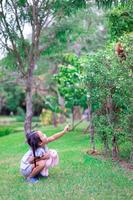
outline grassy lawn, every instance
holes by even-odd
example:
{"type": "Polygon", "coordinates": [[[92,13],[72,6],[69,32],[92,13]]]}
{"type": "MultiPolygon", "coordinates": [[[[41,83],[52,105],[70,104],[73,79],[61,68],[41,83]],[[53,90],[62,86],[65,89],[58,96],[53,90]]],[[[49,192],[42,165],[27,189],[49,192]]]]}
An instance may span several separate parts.
{"type": "MultiPolygon", "coordinates": [[[[87,155],[86,152],[89,147],[89,143],[88,136],[81,134],[81,127],[75,131],[68,134],[53,143],[49,144],[49,148],[54,148],[58,151],[60,158],[60,165],[50,170],[50,175],[48,179],[43,179],[38,183],[33,185],[25,182],[23,178],[19,173],[19,164],[21,158],[28,148],[24,141],[24,136],[23,132],[16,131],[18,132],[0,138],[0,200],[58,200],[133,200],[133,176],[132,172],[127,171],[123,169],[118,165],[108,160],[101,160],[95,157],[87,155]]],[[[55,129],[49,126],[41,130],[48,135],[50,135],[62,129],[61,128],[55,129]]]]}

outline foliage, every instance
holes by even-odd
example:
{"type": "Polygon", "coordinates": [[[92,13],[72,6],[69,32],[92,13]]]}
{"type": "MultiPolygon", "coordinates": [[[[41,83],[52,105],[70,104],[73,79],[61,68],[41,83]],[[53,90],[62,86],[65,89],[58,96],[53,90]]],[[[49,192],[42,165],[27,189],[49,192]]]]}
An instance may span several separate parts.
{"type": "Polygon", "coordinates": [[[3,84],[1,88],[0,86],[1,95],[0,93],[1,98],[3,98],[4,104],[2,105],[1,112],[5,112],[4,111],[8,113],[13,112],[15,114],[16,114],[18,110],[17,111],[18,107],[20,107],[24,109],[25,94],[23,89],[19,86],[17,86],[14,84],[4,84],[4,86],[3,84]]]}
{"type": "Polygon", "coordinates": [[[0,137],[8,135],[12,133],[13,133],[13,129],[12,128],[7,126],[8,127],[2,126],[0,126],[0,137]]]}
{"type": "Polygon", "coordinates": [[[110,8],[114,6],[118,6],[119,4],[122,5],[128,4],[132,4],[132,0],[95,0],[98,6],[99,7],[108,9],[106,8],[110,8]]]}
{"type": "Polygon", "coordinates": [[[108,25],[109,33],[112,40],[117,39],[125,33],[133,32],[133,11],[132,7],[130,8],[128,4],[124,6],[120,6],[111,10],[108,14],[108,16],[107,14],[109,24],[108,25]]]}
{"type": "Polygon", "coordinates": [[[44,108],[48,109],[55,113],[57,113],[62,112],[62,111],[59,106],[58,99],[56,96],[47,96],[45,99],[44,108]]]}
{"type": "Polygon", "coordinates": [[[102,142],[103,142],[108,139],[109,141],[111,138],[112,132],[113,132],[112,128],[108,123],[106,115],[102,115],[98,116],[96,115],[93,120],[94,121],[95,129],[95,130],[102,142]]]}
{"type": "Polygon", "coordinates": [[[132,35],[125,35],[119,39],[123,46],[124,50],[126,53],[126,60],[121,61],[119,57],[115,53],[114,49],[115,43],[110,44],[104,51],[100,51],[96,54],[88,57],[84,60],[84,64],[86,67],[86,79],[85,79],[88,90],[88,100],[92,106],[92,110],[96,117],[94,117],[95,127],[97,132],[103,141],[105,138],[115,137],[117,141],[122,142],[126,139],[128,140],[127,135],[129,133],[131,138],[131,131],[128,132],[129,129],[126,120],[129,121],[129,117],[132,112],[132,90],[131,85],[133,85],[132,78],[132,64],[133,60],[132,51],[132,46],[130,45],[133,41],[132,35]],[[113,103],[107,101],[110,96],[113,103]],[[111,113],[108,113],[108,110],[112,107],[111,113]]]}
{"type": "Polygon", "coordinates": [[[58,85],[57,85],[61,96],[64,97],[65,101],[65,106],[70,109],[71,109],[75,106],[80,106],[84,108],[88,107],[87,106],[86,101],[87,99],[86,94],[86,90],[84,84],[84,77],[82,73],[82,69],[80,66],[79,60],[77,56],[72,54],[68,54],[64,56],[64,64],[59,66],[59,71],[57,75],[55,77],[56,80],[58,85]]]}

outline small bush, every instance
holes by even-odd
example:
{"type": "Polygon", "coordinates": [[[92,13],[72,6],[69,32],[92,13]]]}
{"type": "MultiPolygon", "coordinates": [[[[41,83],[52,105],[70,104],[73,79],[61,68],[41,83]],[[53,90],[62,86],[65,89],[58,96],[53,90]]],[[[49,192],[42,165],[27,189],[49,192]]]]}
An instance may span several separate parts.
{"type": "Polygon", "coordinates": [[[16,119],[17,122],[24,122],[25,118],[24,116],[17,116],[16,119]]]}
{"type": "Polygon", "coordinates": [[[2,127],[4,126],[0,127],[0,137],[8,135],[12,133],[13,133],[13,129],[9,127],[2,127]]]}

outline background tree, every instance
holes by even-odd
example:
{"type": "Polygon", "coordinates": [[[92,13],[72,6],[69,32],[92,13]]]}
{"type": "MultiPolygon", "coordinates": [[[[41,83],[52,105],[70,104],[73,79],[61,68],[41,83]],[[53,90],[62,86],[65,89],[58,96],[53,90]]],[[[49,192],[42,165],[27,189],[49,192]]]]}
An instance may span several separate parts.
{"type": "Polygon", "coordinates": [[[119,152],[118,144],[124,141],[129,139],[128,134],[132,139],[131,134],[132,136],[131,126],[129,125],[130,128],[128,128],[129,121],[131,120],[130,116],[132,108],[132,94],[131,90],[132,80],[132,70],[130,67],[132,64],[133,58],[131,54],[132,50],[130,43],[132,40],[132,36],[128,35],[121,38],[121,43],[122,43],[127,55],[127,59],[122,62],[115,54],[114,47],[115,43],[110,44],[105,51],[101,51],[94,55],[88,57],[88,61],[85,62],[86,70],[87,77],[86,78],[88,89],[89,97],[90,95],[89,101],[91,105],[93,113],[93,119],[96,131],[99,135],[103,141],[106,152],[108,151],[109,141],[111,138],[112,144],[110,143],[112,147],[112,157],[115,158],[118,156],[118,150],[119,152]],[[130,132],[127,131],[130,130],[130,132]]]}
{"type": "Polygon", "coordinates": [[[52,31],[48,38],[48,42],[40,44],[40,39],[42,31],[48,28],[53,23],[57,24],[60,19],[66,15],[69,15],[77,9],[85,6],[85,0],[80,1],[56,1],[48,0],[46,1],[42,0],[38,1],[34,0],[33,1],[23,0],[25,1],[18,0],[15,2],[12,0],[8,0],[6,1],[0,1],[0,45],[8,51],[8,55],[12,57],[13,63],[13,67],[18,70],[18,71],[25,82],[26,88],[26,113],[25,128],[25,132],[29,132],[31,130],[32,108],[32,88],[33,74],[35,69],[36,63],[39,58],[41,52],[46,50],[53,41],[55,36],[55,35],[52,31]],[[25,24],[28,24],[31,29],[31,39],[29,42],[25,39],[23,31],[25,24]]]}
{"type": "Polygon", "coordinates": [[[83,70],[81,66],[80,67],[79,59],[76,55],[70,54],[68,56],[68,54],[64,56],[64,60],[63,65],[61,65],[60,64],[58,73],[55,77],[57,82],[58,89],[61,96],[64,97],[65,103],[65,107],[71,110],[72,114],[72,129],[74,125],[74,118],[75,120],[74,112],[74,108],[77,106],[81,106],[84,110],[87,106],[87,101],[86,90],[84,85],[84,81],[83,70]]]}

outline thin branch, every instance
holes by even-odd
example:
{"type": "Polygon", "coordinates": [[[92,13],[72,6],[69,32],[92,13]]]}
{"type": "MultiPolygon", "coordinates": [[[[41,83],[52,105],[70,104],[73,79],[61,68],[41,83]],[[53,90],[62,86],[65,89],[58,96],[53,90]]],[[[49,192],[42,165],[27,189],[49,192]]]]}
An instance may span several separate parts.
{"type": "Polygon", "coordinates": [[[13,51],[15,55],[17,58],[19,64],[18,67],[22,74],[25,75],[24,70],[24,68],[20,55],[17,50],[14,40],[14,38],[13,38],[9,28],[10,26],[8,23],[4,14],[4,10],[3,7],[2,2],[0,2],[1,8],[1,12],[3,21],[3,25],[5,29],[6,30],[7,30],[9,36],[10,42],[11,40],[12,46],[14,51],[13,51]]]}

